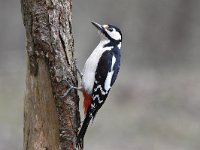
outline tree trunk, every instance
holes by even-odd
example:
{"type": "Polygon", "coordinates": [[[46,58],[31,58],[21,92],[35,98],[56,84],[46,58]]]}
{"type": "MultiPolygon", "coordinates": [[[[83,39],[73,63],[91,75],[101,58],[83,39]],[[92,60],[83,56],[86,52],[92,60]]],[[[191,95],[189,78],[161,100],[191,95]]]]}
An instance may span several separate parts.
{"type": "Polygon", "coordinates": [[[26,88],[24,103],[24,150],[71,150],[75,149],[76,137],[80,121],[80,118],[78,105],[79,99],[76,91],[74,89],[67,97],[61,98],[61,97],[68,87],[66,80],[76,86],[77,86],[77,77],[74,56],[74,43],[72,34],[71,19],[71,0],[21,0],[22,12],[24,24],[26,30],[27,44],[27,60],[28,67],[27,71],[26,88]]]}

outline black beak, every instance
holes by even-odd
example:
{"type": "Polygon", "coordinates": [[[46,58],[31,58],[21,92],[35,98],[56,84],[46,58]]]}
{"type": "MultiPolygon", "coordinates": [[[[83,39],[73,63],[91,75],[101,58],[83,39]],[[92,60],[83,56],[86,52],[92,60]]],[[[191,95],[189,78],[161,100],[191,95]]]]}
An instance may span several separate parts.
{"type": "Polygon", "coordinates": [[[102,34],[104,30],[104,28],[102,27],[103,26],[95,22],[91,22],[102,34]]]}

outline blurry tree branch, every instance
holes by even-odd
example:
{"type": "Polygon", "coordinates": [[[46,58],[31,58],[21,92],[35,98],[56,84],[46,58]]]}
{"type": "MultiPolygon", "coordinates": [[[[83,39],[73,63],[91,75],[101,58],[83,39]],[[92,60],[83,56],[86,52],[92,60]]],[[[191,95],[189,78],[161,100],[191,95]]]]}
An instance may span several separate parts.
{"type": "Polygon", "coordinates": [[[74,58],[74,42],[72,34],[71,17],[71,13],[72,7],[71,0],[21,0],[21,4],[23,20],[26,31],[27,43],[26,50],[27,48],[27,66],[26,91],[24,101],[24,150],[59,150],[57,149],[66,150],[71,150],[75,149],[75,145],[77,130],[80,122],[80,118],[78,104],[79,99],[76,91],[73,90],[68,96],[64,98],[59,97],[67,90],[68,86],[66,80],[70,81],[73,85],[77,85],[77,79],[76,68],[74,58]]]}

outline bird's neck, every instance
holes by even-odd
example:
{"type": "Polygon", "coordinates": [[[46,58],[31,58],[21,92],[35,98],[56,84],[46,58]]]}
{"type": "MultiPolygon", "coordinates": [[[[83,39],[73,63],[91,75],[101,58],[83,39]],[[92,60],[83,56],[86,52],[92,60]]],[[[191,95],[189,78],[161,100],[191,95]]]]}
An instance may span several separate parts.
{"type": "Polygon", "coordinates": [[[102,45],[102,47],[105,45],[110,43],[110,40],[103,38],[102,38],[99,44],[100,45],[102,45]]]}
{"type": "Polygon", "coordinates": [[[121,42],[115,42],[108,39],[103,38],[103,40],[102,38],[99,44],[99,46],[104,47],[102,48],[109,47],[119,47],[117,48],[121,49],[121,42]]]}

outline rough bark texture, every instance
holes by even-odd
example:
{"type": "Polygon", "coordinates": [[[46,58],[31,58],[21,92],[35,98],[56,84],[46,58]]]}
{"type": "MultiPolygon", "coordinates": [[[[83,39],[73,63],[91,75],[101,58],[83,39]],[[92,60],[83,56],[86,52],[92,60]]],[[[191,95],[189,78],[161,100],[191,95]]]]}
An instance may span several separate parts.
{"type": "Polygon", "coordinates": [[[76,69],[73,57],[74,49],[74,43],[72,34],[71,19],[71,0],[21,0],[23,20],[26,31],[27,45],[28,64],[26,86],[26,92],[24,102],[24,150],[71,150],[75,149],[76,136],[80,120],[79,117],[78,99],[77,92],[73,90],[66,98],[59,98],[68,88],[67,80],[74,85],[77,85],[77,78],[76,69]]]}

